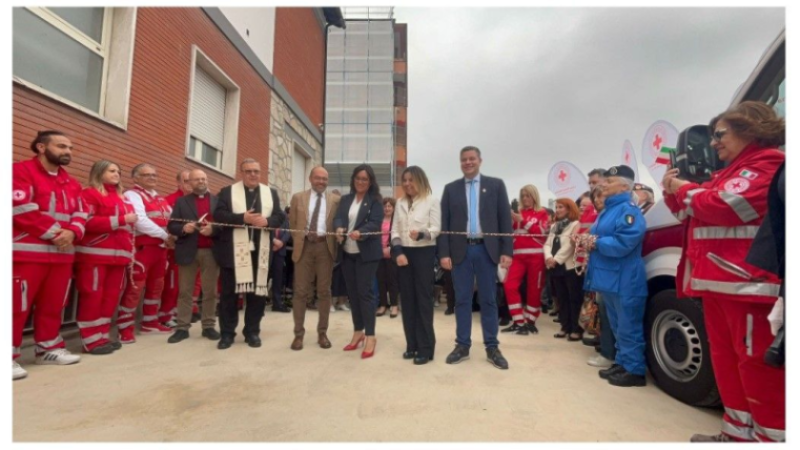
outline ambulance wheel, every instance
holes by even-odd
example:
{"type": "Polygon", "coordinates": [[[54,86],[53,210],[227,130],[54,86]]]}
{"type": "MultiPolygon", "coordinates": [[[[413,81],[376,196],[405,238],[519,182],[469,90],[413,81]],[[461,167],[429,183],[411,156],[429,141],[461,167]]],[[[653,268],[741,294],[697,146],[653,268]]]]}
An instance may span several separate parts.
{"type": "Polygon", "coordinates": [[[704,324],[702,302],[697,299],[677,299],[675,289],[664,289],[650,298],[647,310],[645,328],[647,344],[647,360],[650,372],[657,385],[669,395],[692,406],[715,407],[721,405],[711,362],[709,346],[704,324]]]}

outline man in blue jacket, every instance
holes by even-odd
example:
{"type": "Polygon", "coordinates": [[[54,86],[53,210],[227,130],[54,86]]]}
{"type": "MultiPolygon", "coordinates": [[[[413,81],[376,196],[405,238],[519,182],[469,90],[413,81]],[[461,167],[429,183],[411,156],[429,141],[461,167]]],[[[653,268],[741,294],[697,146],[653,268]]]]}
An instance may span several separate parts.
{"type": "Polygon", "coordinates": [[[590,232],[585,238],[585,245],[591,250],[584,289],[599,292],[602,296],[608,312],[610,326],[616,339],[617,352],[615,362],[610,368],[599,371],[599,376],[615,386],[646,386],[645,343],[643,325],[647,291],[646,276],[642,253],[642,244],[646,230],[646,225],[641,211],[633,200],[632,189],[634,182],[634,172],[629,166],[622,165],[609,168],[604,174],[605,180],[601,185],[605,200],[605,207],[590,232]]]}

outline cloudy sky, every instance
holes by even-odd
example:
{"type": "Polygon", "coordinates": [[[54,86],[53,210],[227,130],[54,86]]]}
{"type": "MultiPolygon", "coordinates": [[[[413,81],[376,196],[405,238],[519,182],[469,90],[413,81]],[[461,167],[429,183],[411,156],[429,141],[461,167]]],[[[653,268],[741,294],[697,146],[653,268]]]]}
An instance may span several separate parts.
{"type": "Polygon", "coordinates": [[[642,183],[655,184],[640,159],[642,140],[647,127],[660,118],[674,124],[679,130],[707,121],[726,108],[739,85],[748,77],[761,55],[785,25],[784,8],[440,8],[399,8],[394,9],[397,22],[408,23],[409,37],[408,165],[421,165],[431,179],[436,195],[440,195],[445,184],[461,176],[457,152],[465,145],[477,145],[483,153],[482,173],[503,178],[513,198],[521,186],[531,183],[538,187],[544,199],[553,197],[547,189],[547,172],[560,159],[575,163],[582,171],[619,164],[624,140],[628,139],[634,144],[642,183]]]}

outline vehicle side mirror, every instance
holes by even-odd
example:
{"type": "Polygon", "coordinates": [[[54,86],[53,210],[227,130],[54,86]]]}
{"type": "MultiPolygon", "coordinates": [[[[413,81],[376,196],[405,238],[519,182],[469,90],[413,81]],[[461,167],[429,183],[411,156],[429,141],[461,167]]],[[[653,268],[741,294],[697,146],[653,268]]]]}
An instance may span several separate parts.
{"type": "Polygon", "coordinates": [[[721,168],[721,163],[717,157],[717,153],[711,145],[710,127],[704,125],[696,125],[686,129],[680,133],[674,158],[671,162],[672,166],[679,169],[678,178],[697,183],[701,183],[710,180],[711,173],[721,168]]]}

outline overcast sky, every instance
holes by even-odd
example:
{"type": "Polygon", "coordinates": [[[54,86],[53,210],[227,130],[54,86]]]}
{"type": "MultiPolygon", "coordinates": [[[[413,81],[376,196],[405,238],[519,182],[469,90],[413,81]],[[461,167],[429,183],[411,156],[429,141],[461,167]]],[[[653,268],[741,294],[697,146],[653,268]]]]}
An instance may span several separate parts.
{"type": "Polygon", "coordinates": [[[582,171],[619,164],[624,139],[633,143],[642,182],[655,185],[645,166],[641,164],[641,144],[646,129],[659,118],[673,123],[679,130],[707,121],[726,108],[739,85],[746,80],[763,52],[785,26],[784,8],[463,8],[433,9],[396,7],[395,20],[408,24],[409,41],[408,56],[408,165],[420,165],[430,177],[436,196],[440,196],[445,184],[461,176],[457,152],[465,145],[477,145],[483,153],[482,173],[503,178],[513,199],[524,184],[537,185],[545,203],[552,195],[547,188],[547,172],[560,159],[575,163],[582,171]]]}

